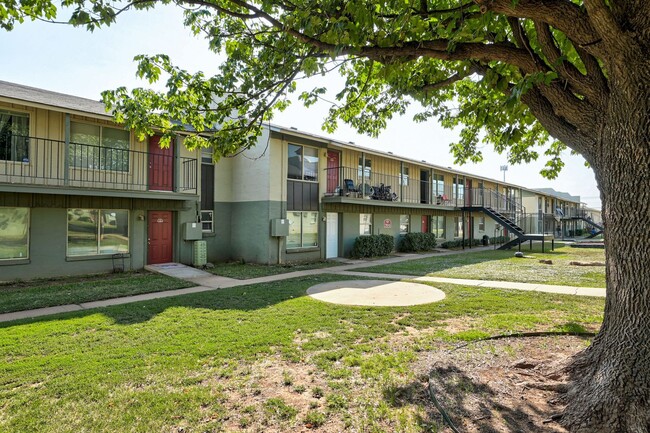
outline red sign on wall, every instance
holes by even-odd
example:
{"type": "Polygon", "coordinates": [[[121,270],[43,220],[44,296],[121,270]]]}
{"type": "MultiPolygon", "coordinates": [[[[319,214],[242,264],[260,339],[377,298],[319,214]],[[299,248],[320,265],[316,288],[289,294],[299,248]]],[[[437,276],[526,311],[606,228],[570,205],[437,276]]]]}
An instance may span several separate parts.
{"type": "Polygon", "coordinates": [[[390,219],[385,219],[384,222],[384,228],[388,229],[392,228],[392,220],[390,219]]]}

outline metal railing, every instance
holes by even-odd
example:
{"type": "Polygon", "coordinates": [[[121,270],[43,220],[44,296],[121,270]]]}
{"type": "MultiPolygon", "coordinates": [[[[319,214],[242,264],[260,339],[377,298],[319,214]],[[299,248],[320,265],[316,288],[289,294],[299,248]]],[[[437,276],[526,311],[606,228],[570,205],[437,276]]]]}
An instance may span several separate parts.
{"type": "Polygon", "coordinates": [[[36,137],[21,137],[13,136],[11,140],[20,142],[22,150],[19,155],[15,152],[0,153],[0,183],[27,184],[50,186],[91,188],[142,191],[153,190],[165,190],[181,192],[196,192],[198,163],[195,158],[155,155],[148,152],[62,141],[36,137]],[[161,188],[152,184],[158,177],[165,177],[165,186],[161,188]],[[170,171],[171,166],[173,171],[177,171],[175,178],[170,171]]]}
{"type": "Polygon", "coordinates": [[[415,179],[407,175],[394,175],[377,172],[368,168],[364,169],[349,167],[334,167],[325,169],[327,181],[326,195],[333,196],[344,196],[362,199],[370,199],[391,196],[386,194],[379,195],[375,192],[381,189],[381,186],[390,187],[391,194],[395,194],[397,202],[427,204],[452,207],[463,207],[465,202],[464,185],[455,188],[451,185],[442,185],[432,181],[415,179]]]}

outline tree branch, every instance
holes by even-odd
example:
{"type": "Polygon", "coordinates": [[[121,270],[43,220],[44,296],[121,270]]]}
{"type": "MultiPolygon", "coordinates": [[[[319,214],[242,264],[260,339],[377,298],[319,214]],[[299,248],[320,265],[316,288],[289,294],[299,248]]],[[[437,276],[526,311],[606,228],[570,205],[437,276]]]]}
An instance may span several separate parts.
{"type": "Polygon", "coordinates": [[[594,147],[595,139],[585,134],[574,126],[561,117],[555,114],[554,107],[542,94],[538,89],[534,88],[527,92],[522,96],[522,100],[529,108],[533,114],[549,133],[555,138],[566,144],[567,143],[571,144],[572,149],[586,157],[590,155],[594,147]]]}
{"type": "Polygon", "coordinates": [[[576,90],[576,92],[581,94],[593,101],[598,101],[603,95],[603,89],[596,85],[597,81],[591,77],[583,75],[574,65],[564,59],[563,55],[555,43],[555,40],[548,24],[539,22],[534,23],[537,34],[539,45],[551,68],[553,69],[576,90]]]}
{"type": "MultiPolygon", "coordinates": [[[[584,0],[584,4],[591,22],[593,26],[603,40],[613,48],[619,48],[630,43],[629,37],[619,26],[609,8],[603,0],[584,0]]],[[[609,52],[610,55],[615,53],[609,52]]]]}
{"type": "Polygon", "coordinates": [[[474,0],[484,11],[492,11],[509,17],[526,18],[536,21],[544,22],[561,31],[573,41],[575,45],[589,46],[590,52],[604,54],[604,48],[593,42],[600,39],[600,35],[593,26],[588,15],[577,5],[567,0],[520,0],[516,2],[509,0],[474,0]]]}

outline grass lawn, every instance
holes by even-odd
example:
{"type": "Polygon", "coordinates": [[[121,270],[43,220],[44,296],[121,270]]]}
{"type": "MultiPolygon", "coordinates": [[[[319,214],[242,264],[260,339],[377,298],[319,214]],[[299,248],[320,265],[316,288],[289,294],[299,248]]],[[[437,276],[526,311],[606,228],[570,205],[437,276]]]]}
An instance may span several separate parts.
{"type": "Polygon", "coordinates": [[[426,275],[442,277],[552,284],[588,287],[606,287],[604,266],[582,266],[568,265],[572,261],[593,261],[604,262],[606,256],[603,249],[572,248],[567,246],[561,246],[552,251],[541,252],[541,246],[534,246],[532,251],[522,244],[522,253],[535,258],[514,258],[515,250],[504,251],[496,250],[439,256],[423,259],[412,260],[400,263],[356,269],[356,271],[401,274],[422,276],[426,275]],[[539,259],[549,259],[553,261],[551,265],[540,263],[539,259]]]}
{"type": "Polygon", "coordinates": [[[195,284],[166,276],[147,272],[129,272],[120,274],[106,274],[25,281],[19,281],[0,285],[0,313],[4,313],[59,305],[72,304],[126,296],[154,292],[176,289],[195,286],[195,284]]]}
{"type": "Polygon", "coordinates": [[[411,307],[389,308],[348,307],[322,303],[303,295],[310,285],[342,278],[333,274],[267,283],[18,322],[0,324],[0,432],[182,432],[252,431],[279,432],[313,430],[317,431],[402,432],[435,432],[441,427],[422,391],[423,376],[416,365],[425,364],[427,353],[446,349],[455,343],[497,333],[532,330],[597,329],[602,319],[603,299],[441,285],[448,297],[440,303],[411,307]]]}
{"type": "Polygon", "coordinates": [[[250,263],[233,262],[225,263],[215,263],[213,268],[207,270],[216,275],[243,280],[304,270],[318,269],[335,266],[340,266],[344,263],[333,261],[316,261],[318,262],[291,263],[280,265],[266,265],[250,263]]]}

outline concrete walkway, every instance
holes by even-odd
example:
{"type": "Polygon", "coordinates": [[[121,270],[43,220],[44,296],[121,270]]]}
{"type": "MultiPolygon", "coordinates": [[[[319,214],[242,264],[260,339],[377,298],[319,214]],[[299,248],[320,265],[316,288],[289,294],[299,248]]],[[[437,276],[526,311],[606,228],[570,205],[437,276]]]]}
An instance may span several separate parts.
{"type": "Polygon", "coordinates": [[[605,289],[498,281],[471,280],[436,277],[416,277],[412,275],[404,275],[360,272],[356,269],[402,262],[415,259],[492,250],[494,247],[476,247],[476,248],[454,251],[443,250],[438,252],[425,254],[404,254],[389,258],[372,261],[350,260],[340,266],[293,272],[244,280],[235,279],[218,276],[180,264],[166,264],[146,267],[152,271],[187,280],[198,285],[195,287],[123,297],[77,304],[73,304],[0,314],[0,322],[39,317],[75,311],[79,311],[150,300],[203,292],[224,288],[271,282],[322,274],[334,274],[353,277],[359,276],[395,280],[404,280],[450,284],[554,293],[582,296],[605,297],[605,289]]]}

